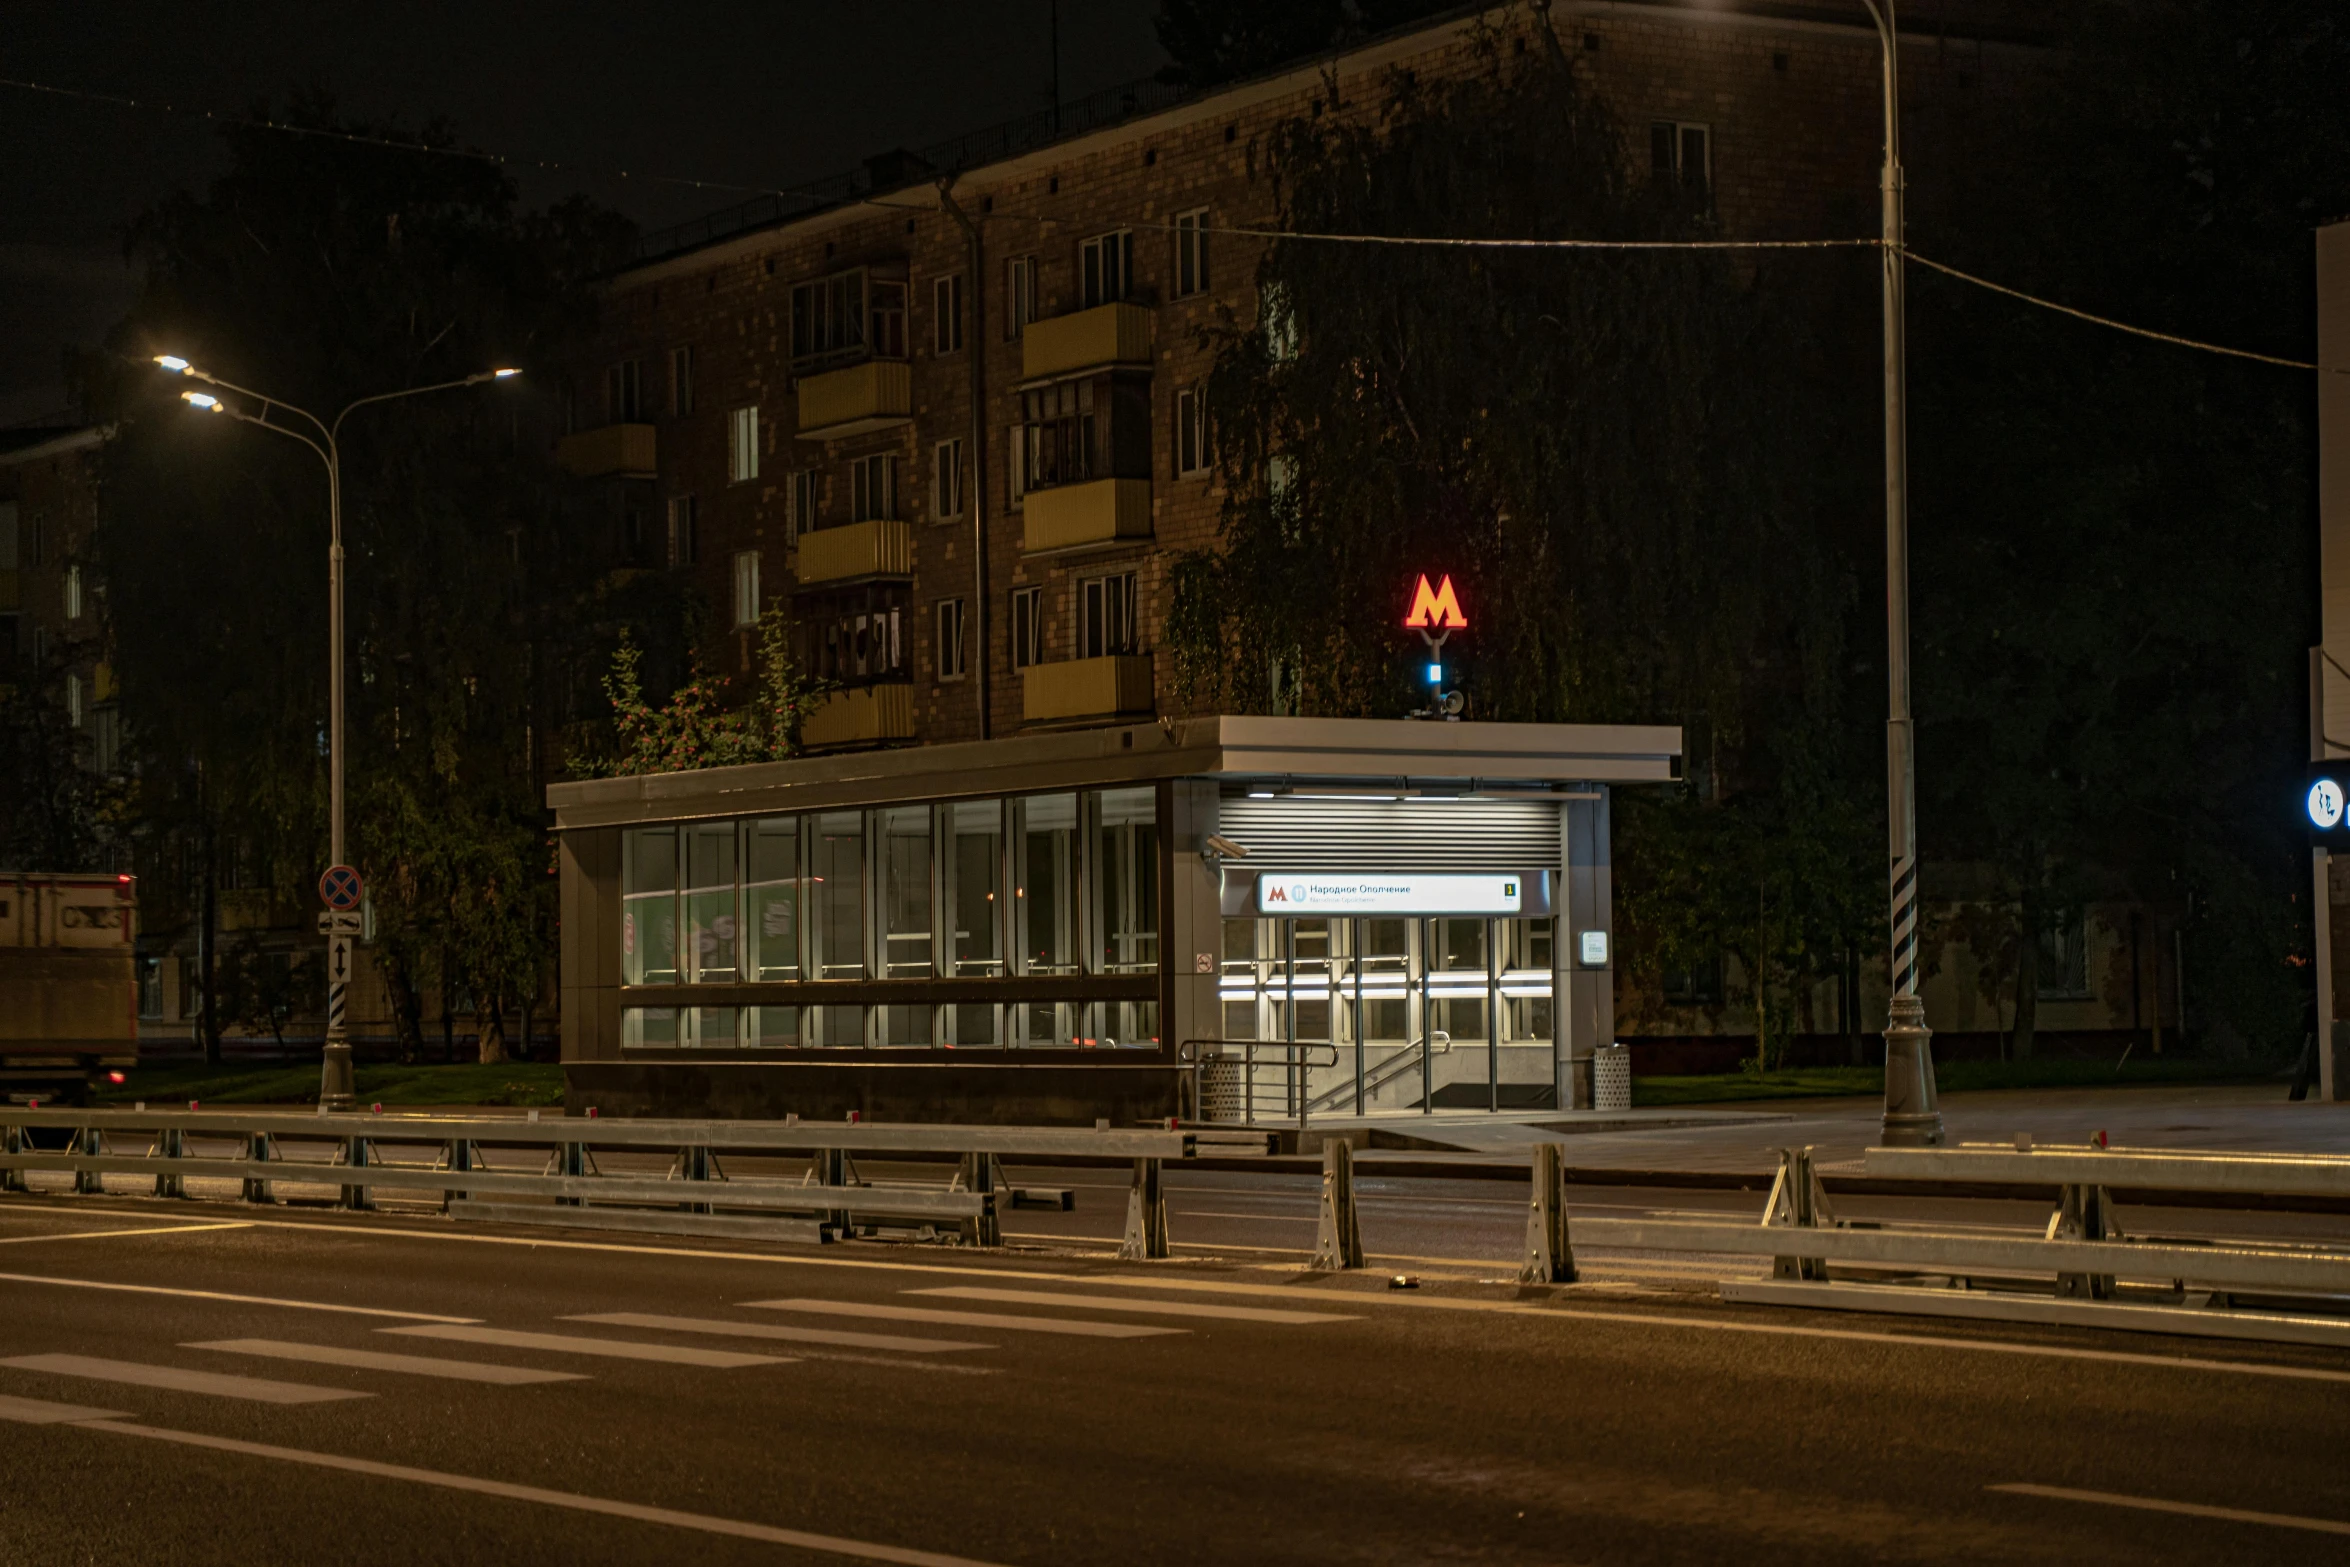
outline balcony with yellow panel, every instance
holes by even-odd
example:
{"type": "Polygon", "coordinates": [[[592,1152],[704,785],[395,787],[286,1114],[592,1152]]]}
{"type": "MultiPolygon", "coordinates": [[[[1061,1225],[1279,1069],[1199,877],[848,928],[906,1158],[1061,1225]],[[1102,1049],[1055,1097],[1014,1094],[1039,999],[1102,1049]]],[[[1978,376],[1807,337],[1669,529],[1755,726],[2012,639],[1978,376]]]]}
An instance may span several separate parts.
{"type": "Polygon", "coordinates": [[[1138,478],[1105,478],[1029,492],[1023,499],[1024,547],[1032,553],[1149,538],[1152,531],[1150,480],[1138,478]]]}
{"type": "Polygon", "coordinates": [[[798,382],[797,434],[801,439],[834,440],[868,433],[908,423],[912,417],[911,369],[905,361],[873,359],[841,369],[803,377],[798,382]]]}
{"type": "Polygon", "coordinates": [[[1023,331],[1023,378],[1037,380],[1116,365],[1149,365],[1154,346],[1154,316],[1149,307],[1118,301],[1054,318],[1027,323],[1023,331]]]}
{"type": "Polygon", "coordinates": [[[578,478],[594,478],[611,476],[649,478],[656,474],[656,427],[648,423],[618,423],[573,433],[563,438],[556,452],[558,464],[578,478]]]}
{"type": "Polygon", "coordinates": [[[912,574],[912,529],[901,520],[878,519],[814,531],[800,538],[798,549],[797,580],[802,586],[880,576],[899,576],[912,574]]]}
{"type": "Polygon", "coordinates": [[[1152,660],[1148,655],[1112,655],[1031,665],[1022,672],[1024,720],[1029,723],[1052,723],[1149,713],[1154,706],[1152,660]]]}
{"type": "Polygon", "coordinates": [[[812,749],[874,744],[911,739],[914,733],[911,687],[901,682],[833,692],[802,723],[802,743],[812,749]]]}

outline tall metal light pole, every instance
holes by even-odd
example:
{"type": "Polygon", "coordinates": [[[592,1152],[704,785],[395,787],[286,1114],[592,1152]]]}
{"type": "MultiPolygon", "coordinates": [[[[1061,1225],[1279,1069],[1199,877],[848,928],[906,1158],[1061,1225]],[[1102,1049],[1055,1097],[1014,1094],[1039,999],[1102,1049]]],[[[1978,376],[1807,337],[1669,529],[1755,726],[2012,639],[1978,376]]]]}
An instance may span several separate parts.
{"type": "Polygon", "coordinates": [[[1899,153],[1898,51],[1892,0],[1863,0],[1878,30],[1883,51],[1884,155],[1881,184],[1882,240],[1881,244],[1889,690],[1888,749],[1891,997],[1887,1030],[1882,1141],[1889,1146],[1932,1146],[1944,1141],[1927,1026],[1918,994],[1918,861],[1914,789],[1915,746],[1910,697],[1906,463],[1903,173],[1899,153]]]}
{"type": "MultiPolygon", "coordinates": [[[[519,369],[497,368],[454,380],[368,396],[349,403],[329,422],[296,406],[237,385],[202,370],[178,355],[159,355],[154,361],[169,371],[256,401],[261,411],[249,414],[208,393],[184,392],[181,398],[195,407],[228,416],[297,440],[314,452],[325,466],[329,485],[330,542],[329,559],[330,613],[329,686],[330,866],[346,865],[344,736],[345,718],[344,557],[340,521],[339,433],[344,420],[361,406],[515,377],[519,369]],[[316,433],[317,438],[269,419],[273,409],[301,417],[316,433]]],[[[355,1108],[354,1076],[346,1022],[347,989],[350,972],[350,936],[340,930],[329,935],[329,988],[320,1103],[331,1110],[355,1108]]]]}

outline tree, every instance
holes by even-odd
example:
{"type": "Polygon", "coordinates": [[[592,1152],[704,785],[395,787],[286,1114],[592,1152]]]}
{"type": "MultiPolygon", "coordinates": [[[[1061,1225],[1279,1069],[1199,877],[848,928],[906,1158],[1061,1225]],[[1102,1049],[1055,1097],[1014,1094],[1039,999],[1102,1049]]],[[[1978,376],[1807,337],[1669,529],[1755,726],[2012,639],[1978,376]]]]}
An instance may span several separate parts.
{"type": "Polygon", "coordinates": [[[1258,0],[1163,0],[1154,22],[1160,43],[1174,63],[1161,73],[1166,79],[1204,87],[1255,74],[1330,45],[1347,22],[1342,0],[1287,0],[1270,6],[1258,0]]]}
{"type": "Polygon", "coordinates": [[[484,994],[510,996],[520,967],[489,911],[516,929],[551,929],[548,879],[515,871],[543,860],[544,785],[562,766],[549,744],[573,717],[565,691],[642,603],[596,574],[603,562],[570,513],[574,485],[551,465],[556,372],[594,323],[589,280],[623,254],[628,226],[582,200],[524,213],[508,176],[436,126],[414,135],[341,121],[325,100],[304,99],[278,117],[329,135],[227,127],[228,167],[203,197],[173,195],[137,220],[130,241],[145,278],[131,311],[83,367],[89,402],[114,426],[97,548],[108,586],[128,743],[139,763],[136,815],[162,830],[187,821],[247,844],[280,885],[307,886],[325,852],[325,472],[293,441],[190,413],[148,359],[165,351],[328,416],[356,397],[513,364],[523,380],[358,411],[342,429],[352,855],[370,880],[405,1049],[416,1047],[418,986],[483,978],[423,958],[445,950],[492,974],[484,994]]]}
{"type": "Polygon", "coordinates": [[[629,776],[786,759],[799,753],[802,724],[832,685],[803,675],[791,650],[791,623],[779,598],[760,614],[756,688],[741,706],[729,707],[725,701],[731,683],[696,663],[693,673],[658,707],[646,699],[642,677],[642,654],[632,639],[624,634],[603,684],[618,745],[606,754],[582,753],[573,764],[583,776],[629,776]]]}

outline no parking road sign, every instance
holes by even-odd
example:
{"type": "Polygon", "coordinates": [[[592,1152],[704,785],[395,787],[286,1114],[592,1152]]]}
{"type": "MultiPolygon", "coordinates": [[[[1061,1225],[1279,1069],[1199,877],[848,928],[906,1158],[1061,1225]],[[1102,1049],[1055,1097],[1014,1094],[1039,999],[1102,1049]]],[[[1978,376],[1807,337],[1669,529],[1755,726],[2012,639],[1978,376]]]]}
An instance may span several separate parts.
{"type": "Polygon", "coordinates": [[[347,865],[331,866],[322,876],[319,885],[320,896],[329,910],[348,911],[359,908],[364,896],[363,884],[358,871],[347,865]]]}

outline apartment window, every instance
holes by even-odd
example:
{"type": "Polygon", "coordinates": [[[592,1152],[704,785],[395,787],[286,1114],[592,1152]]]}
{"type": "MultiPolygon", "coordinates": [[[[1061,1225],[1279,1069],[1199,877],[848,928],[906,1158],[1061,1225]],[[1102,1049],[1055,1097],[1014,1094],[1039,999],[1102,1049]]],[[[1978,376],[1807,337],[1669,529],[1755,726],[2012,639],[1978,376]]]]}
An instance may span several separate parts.
{"type": "Polygon", "coordinates": [[[81,619],[83,610],[82,578],[80,565],[69,565],[63,577],[63,617],[69,621],[81,619]]]}
{"type": "Polygon", "coordinates": [[[961,517],[963,510],[965,441],[959,438],[937,443],[934,449],[934,470],[933,485],[934,513],[937,520],[943,521],[961,517]]]}
{"type": "Polygon", "coordinates": [[[672,347],[669,354],[670,392],[672,417],[686,417],[694,411],[694,372],[693,351],[690,345],[672,347]]]}
{"type": "Polygon", "coordinates": [[[759,475],[759,416],[757,407],[753,405],[733,409],[730,422],[729,457],[729,475],[732,482],[740,483],[756,480],[759,475]]]}
{"type": "Polygon", "coordinates": [[[91,714],[92,740],[91,771],[111,778],[121,773],[121,726],[119,709],[112,704],[95,707],[91,714]]]}
{"type": "Polygon", "coordinates": [[[791,294],[791,352],[796,363],[859,350],[865,342],[865,270],[853,269],[793,286],[791,294]]]}
{"type": "Polygon", "coordinates": [[[1175,296],[1184,297],[1204,292],[1209,286],[1207,244],[1208,214],[1205,208],[1176,215],[1175,223],[1175,296]]]}
{"type": "Polygon", "coordinates": [[[756,626],[760,616],[760,554],[756,551],[740,551],[733,556],[734,610],[734,625],[738,630],[756,626]]]}
{"type": "Polygon", "coordinates": [[[906,583],[874,583],[825,593],[800,595],[794,602],[793,634],[799,666],[819,679],[857,685],[906,677],[905,621],[909,613],[906,583]]]}
{"type": "Polygon", "coordinates": [[[1084,241],[1081,247],[1081,286],[1083,307],[1089,308],[1126,298],[1132,285],[1132,234],[1130,230],[1122,230],[1084,241]]]}
{"type": "Polygon", "coordinates": [[[1296,359],[1299,348],[1298,333],[1293,311],[1284,288],[1276,283],[1266,283],[1260,291],[1259,324],[1265,338],[1268,358],[1276,364],[1296,359]]]}
{"type": "Polygon", "coordinates": [[[1015,456],[1019,467],[1017,489],[1022,492],[1107,477],[1147,478],[1151,473],[1149,388],[1146,380],[1135,376],[1097,375],[1032,389],[1022,394],[1022,446],[1015,456]]]}
{"type": "Polygon", "coordinates": [[[1199,388],[1181,388],[1176,393],[1175,404],[1176,427],[1174,437],[1175,465],[1178,476],[1196,475],[1205,471],[1208,465],[1204,395],[1199,388]]]}
{"type": "Polygon", "coordinates": [[[872,329],[870,339],[873,354],[880,358],[901,359],[907,356],[907,286],[904,282],[875,280],[870,284],[872,329]]]}
{"type": "Polygon", "coordinates": [[[85,715],[84,686],[80,676],[74,673],[68,673],[65,680],[66,704],[70,727],[78,729],[83,726],[85,715]]]}
{"type": "Polygon", "coordinates": [[[617,423],[637,422],[641,419],[641,383],[640,362],[632,359],[618,362],[608,368],[606,378],[606,410],[608,422],[617,423]]]}
{"type": "Polygon", "coordinates": [[[965,628],[965,601],[959,598],[940,600],[936,606],[936,660],[937,678],[942,681],[961,680],[966,673],[965,628]]]}
{"type": "Polygon", "coordinates": [[[1013,590],[1010,597],[1010,637],[1013,668],[1020,670],[1042,662],[1042,587],[1026,587],[1013,590]]]}
{"type": "Polygon", "coordinates": [[[698,558],[698,505],[696,496],[686,495],[671,498],[668,504],[668,561],[671,567],[691,566],[698,558]]]}
{"type": "Polygon", "coordinates": [[[1137,644],[1136,575],[1132,571],[1085,580],[1081,585],[1079,598],[1078,657],[1089,658],[1134,652],[1137,644]]]}
{"type": "Polygon", "coordinates": [[[1651,124],[1652,174],[1661,185],[1677,185],[1687,191],[1701,195],[1710,189],[1710,127],[1704,124],[1659,121],[1651,124]]]}
{"type": "Polygon", "coordinates": [[[788,490],[789,526],[794,537],[814,531],[819,524],[819,475],[815,469],[802,469],[790,473],[788,490]]]}
{"type": "Polygon", "coordinates": [[[2038,934],[2039,945],[2037,995],[2043,999],[2088,999],[2092,994],[2088,981],[2086,923],[2082,910],[2067,910],[2054,924],[2044,927],[2038,934]]]}
{"type": "Polygon", "coordinates": [[[959,273],[936,279],[933,286],[933,309],[934,353],[944,355],[960,352],[964,343],[964,276],[959,273]]]}
{"type": "Polygon", "coordinates": [[[878,454],[855,460],[851,465],[852,493],[852,521],[883,520],[896,518],[896,457],[890,454],[878,454]]]}
{"type": "Polygon", "coordinates": [[[1005,275],[1005,336],[1008,341],[1018,341],[1025,326],[1036,319],[1036,290],[1037,258],[1031,254],[1007,259],[1005,275]]]}

